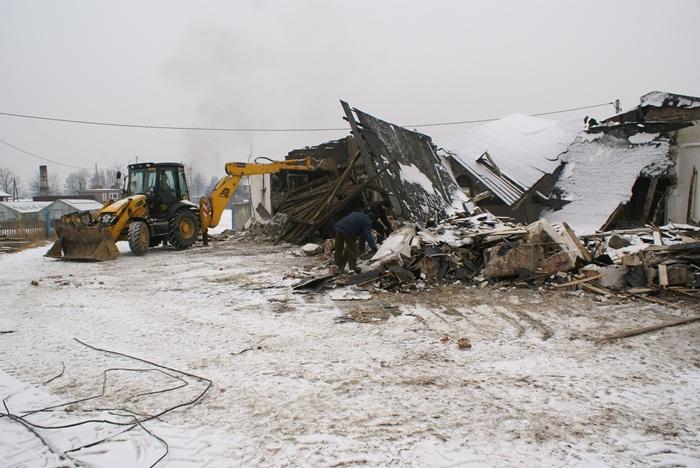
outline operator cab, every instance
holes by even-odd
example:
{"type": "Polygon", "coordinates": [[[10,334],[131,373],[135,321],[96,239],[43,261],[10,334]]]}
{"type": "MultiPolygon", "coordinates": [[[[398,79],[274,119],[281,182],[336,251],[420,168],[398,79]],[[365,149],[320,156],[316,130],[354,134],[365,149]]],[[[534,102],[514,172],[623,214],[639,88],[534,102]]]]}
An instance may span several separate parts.
{"type": "Polygon", "coordinates": [[[128,166],[129,174],[126,183],[126,196],[141,194],[147,195],[155,214],[164,214],[174,205],[182,200],[189,200],[189,192],[186,179],[184,165],[177,163],[136,163],[128,166]]]}

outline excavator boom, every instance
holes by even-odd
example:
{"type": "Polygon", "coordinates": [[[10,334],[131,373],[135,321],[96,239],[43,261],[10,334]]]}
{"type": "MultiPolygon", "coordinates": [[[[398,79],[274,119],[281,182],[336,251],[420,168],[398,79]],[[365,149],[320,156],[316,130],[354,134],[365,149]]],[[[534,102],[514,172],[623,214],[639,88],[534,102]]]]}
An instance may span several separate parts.
{"type": "Polygon", "coordinates": [[[279,172],[283,170],[312,171],[315,167],[311,158],[277,161],[263,164],[255,163],[244,163],[230,162],[225,165],[226,176],[220,179],[208,197],[202,197],[199,204],[200,224],[205,242],[207,229],[216,227],[220,221],[223,212],[234,193],[242,177],[246,176],[270,174],[279,172]]]}

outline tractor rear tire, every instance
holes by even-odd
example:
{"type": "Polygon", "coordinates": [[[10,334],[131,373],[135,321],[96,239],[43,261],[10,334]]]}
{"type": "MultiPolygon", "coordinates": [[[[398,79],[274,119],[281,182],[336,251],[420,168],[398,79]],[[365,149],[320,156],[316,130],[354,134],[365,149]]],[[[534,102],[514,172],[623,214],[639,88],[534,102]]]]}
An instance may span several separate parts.
{"type": "Polygon", "coordinates": [[[169,219],[169,229],[168,242],[178,250],[185,249],[193,245],[196,241],[199,229],[199,222],[197,217],[193,211],[185,209],[177,212],[169,219]]]}
{"type": "Polygon", "coordinates": [[[146,254],[150,241],[150,236],[148,226],[144,221],[136,220],[129,224],[128,229],[128,241],[131,252],[135,255],[140,256],[146,254]]]}

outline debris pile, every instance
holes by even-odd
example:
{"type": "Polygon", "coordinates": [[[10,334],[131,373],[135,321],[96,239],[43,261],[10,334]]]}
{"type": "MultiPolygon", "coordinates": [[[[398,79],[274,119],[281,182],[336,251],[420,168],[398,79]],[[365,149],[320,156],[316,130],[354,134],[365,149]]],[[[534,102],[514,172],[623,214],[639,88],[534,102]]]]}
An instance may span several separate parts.
{"type": "Polygon", "coordinates": [[[472,216],[456,215],[434,226],[422,229],[410,224],[400,227],[387,238],[373,257],[363,264],[363,272],[357,274],[325,275],[305,283],[317,290],[325,286],[350,286],[397,291],[406,291],[459,281],[469,285],[482,287],[490,283],[505,282],[510,285],[537,286],[549,285],[554,289],[578,288],[607,297],[618,296],[635,296],[653,302],[665,302],[644,294],[679,295],[700,299],[694,292],[700,284],[700,228],[687,225],[669,225],[658,228],[649,227],[620,231],[613,231],[578,237],[566,223],[555,226],[543,219],[526,226],[510,223],[487,213],[472,216]]]}

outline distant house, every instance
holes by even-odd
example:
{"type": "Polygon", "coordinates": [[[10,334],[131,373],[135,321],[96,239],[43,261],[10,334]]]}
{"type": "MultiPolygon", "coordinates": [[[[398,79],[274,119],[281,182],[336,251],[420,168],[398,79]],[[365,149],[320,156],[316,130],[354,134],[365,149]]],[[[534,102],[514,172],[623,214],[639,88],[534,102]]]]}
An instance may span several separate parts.
{"type": "Polygon", "coordinates": [[[0,191],[0,202],[3,202],[10,201],[12,197],[11,195],[1,190],[0,191]]]}
{"type": "Polygon", "coordinates": [[[14,202],[0,202],[0,221],[13,220],[40,220],[44,219],[44,209],[48,207],[51,203],[47,202],[21,201],[16,201],[14,202]]]}
{"type": "Polygon", "coordinates": [[[58,219],[67,214],[86,211],[92,214],[96,213],[102,206],[102,204],[92,199],[62,199],[52,202],[46,209],[49,211],[51,219],[58,219]]]}
{"type": "Polygon", "coordinates": [[[102,189],[87,189],[78,191],[78,195],[82,198],[87,199],[93,199],[101,203],[103,203],[109,200],[117,200],[122,198],[122,192],[120,188],[106,188],[102,189]]]}
{"type": "Polygon", "coordinates": [[[480,206],[499,216],[507,216],[524,223],[535,221],[544,207],[558,207],[561,203],[551,194],[563,163],[558,157],[574,140],[583,127],[582,121],[557,121],[520,114],[513,115],[469,130],[452,138],[440,142],[450,164],[454,175],[462,190],[480,206]]]}

